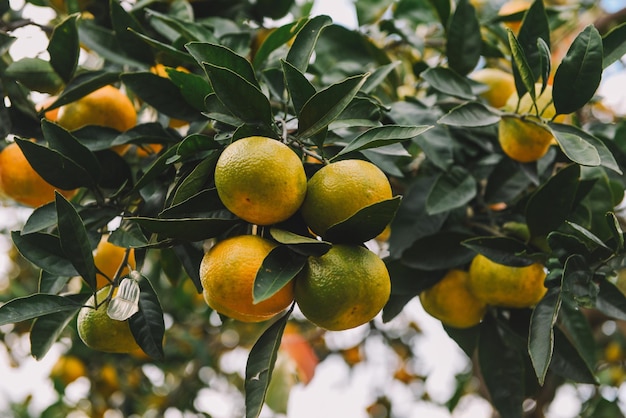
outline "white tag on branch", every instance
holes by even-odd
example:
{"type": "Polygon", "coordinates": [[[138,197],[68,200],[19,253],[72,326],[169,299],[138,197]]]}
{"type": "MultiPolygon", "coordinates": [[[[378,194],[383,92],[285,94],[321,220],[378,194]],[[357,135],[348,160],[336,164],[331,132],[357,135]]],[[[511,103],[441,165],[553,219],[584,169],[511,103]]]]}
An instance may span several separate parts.
{"type": "Polygon", "coordinates": [[[138,304],[139,302],[140,290],[138,282],[135,277],[138,275],[136,271],[132,271],[130,277],[122,279],[117,293],[115,297],[113,297],[108,306],[107,313],[110,318],[116,320],[123,321],[129,318],[139,310],[138,304]]]}

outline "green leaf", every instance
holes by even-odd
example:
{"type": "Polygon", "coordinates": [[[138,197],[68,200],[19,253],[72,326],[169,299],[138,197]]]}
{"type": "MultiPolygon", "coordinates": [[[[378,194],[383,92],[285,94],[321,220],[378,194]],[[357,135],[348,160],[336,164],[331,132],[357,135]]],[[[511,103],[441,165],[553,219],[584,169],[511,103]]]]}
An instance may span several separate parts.
{"type": "Polygon", "coordinates": [[[626,23],[623,23],[613,28],[603,36],[603,69],[605,69],[622,58],[626,52],[626,23]]]}
{"type": "Polygon", "coordinates": [[[624,233],[621,227],[619,220],[616,215],[612,212],[608,212],[605,216],[606,221],[610,231],[613,238],[616,242],[616,246],[615,249],[620,251],[624,249],[624,233]]]}
{"type": "Polygon", "coordinates": [[[467,100],[475,100],[476,96],[473,94],[471,85],[468,80],[452,70],[444,67],[434,67],[427,69],[420,74],[423,79],[434,89],[442,93],[467,100]]]}
{"type": "Polygon", "coordinates": [[[245,391],[246,418],[258,418],[261,412],[275,363],[282,336],[288,319],[294,306],[290,310],[273,323],[259,338],[251,349],[247,360],[244,385],[245,391]]]}
{"type": "Polygon", "coordinates": [[[78,272],[92,289],[96,290],[96,269],[87,232],[80,217],[72,205],[60,194],[56,193],[55,203],[57,212],[60,245],[64,253],[78,272]]]}
{"type": "Polygon", "coordinates": [[[309,138],[328,127],[329,124],[337,118],[350,103],[365,81],[367,75],[358,75],[346,79],[340,82],[334,84],[314,94],[303,106],[300,115],[298,129],[298,138],[309,138]]]}
{"type": "Polygon", "coordinates": [[[78,295],[69,295],[68,298],[76,299],[76,304],[75,309],[67,310],[38,317],[33,322],[30,332],[31,355],[37,360],[41,360],[48,352],[61,335],[63,331],[69,324],[80,309],[81,305],[90,297],[90,294],[80,294],[78,295]]]}
{"type": "Polygon", "coordinates": [[[529,333],[528,348],[531,360],[533,366],[540,385],[544,384],[546,376],[552,357],[554,346],[554,327],[561,306],[560,289],[556,288],[552,288],[537,305],[533,310],[531,317],[529,333]]]}
{"type": "Polygon", "coordinates": [[[256,77],[254,69],[248,60],[225,46],[216,44],[199,42],[191,42],[185,45],[185,47],[201,66],[208,64],[229,70],[237,74],[258,89],[260,89],[259,83],[256,77]]]}
{"type": "Polygon", "coordinates": [[[360,90],[365,93],[370,93],[384,81],[390,73],[391,74],[401,63],[401,61],[394,61],[394,62],[381,66],[375,69],[370,75],[360,90]]]}
{"type": "Polygon", "coordinates": [[[374,238],[381,233],[392,220],[401,202],[401,196],[395,196],[395,197],[372,204],[363,208],[347,219],[331,226],[326,232],[323,238],[334,243],[343,242],[358,243],[362,243],[374,238]]]}
{"type": "Polygon", "coordinates": [[[524,398],[524,373],[522,356],[512,344],[504,339],[495,321],[491,316],[487,316],[481,325],[478,348],[478,360],[483,378],[493,404],[501,416],[509,418],[519,418],[523,416],[522,406],[524,398]]]}
{"type": "Polygon", "coordinates": [[[157,294],[148,279],[144,275],[139,282],[140,291],[139,304],[139,311],[129,318],[129,325],[135,339],[138,344],[145,353],[151,357],[159,360],[164,358],[163,345],[163,340],[165,328],[163,313],[157,294]]]}
{"type": "Polygon", "coordinates": [[[589,102],[595,93],[600,83],[603,69],[603,50],[602,39],[597,29],[592,25],[588,25],[574,40],[567,53],[557,68],[554,78],[553,87],[553,94],[554,104],[557,114],[567,114],[576,111],[589,102]]]}
{"type": "Polygon", "coordinates": [[[254,67],[259,68],[264,61],[270,56],[270,54],[281,46],[285,44],[296,35],[299,31],[308,21],[308,19],[300,19],[298,20],[284,25],[272,31],[260,46],[253,58],[253,63],[254,67]]]}
{"type": "Polygon", "coordinates": [[[169,161],[176,153],[176,148],[172,147],[167,150],[162,154],[147,168],[143,174],[137,181],[134,186],[132,191],[136,192],[140,190],[144,187],[151,182],[156,180],[162,173],[170,167],[170,163],[169,161]]]}
{"type": "Polygon", "coordinates": [[[77,67],[80,50],[77,23],[78,13],[67,17],[58,24],[54,29],[48,45],[47,50],[50,56],[50,63],[52,67],[65,83],[68,83],[72,78],[77,67]]]}
{"type": "Polygon", "coordinates": [[[450,68],[459,74],[465,75],[475,68],[481,56],[483,44],[480,29],[480,25],[477,18],[475,10],[468,0],[459,0],[456,5],[456,8],[449,22],[446,46],[446,54],[450,68]]]}
{"type": "Polygon", "coordinates": [[[127,220],[137,222],[140,226],[153,233],[159,234],[167,238],[184,240],[193,242],[216,237],[240,221],[239,219],[233,218],[233,215],[226,211],[220,211],[210,218],[189,218],[167,219],[140,217],[132,217],[127,220]]]}
{"type": "Polygon", "coordinates": [[[332,161],[343,155],[353,152],[373,148],[380,147],[408,140],[415,137],[432,128],[432,126],[411,126],[389,125],[377,127],[369,129],[358,136],[331,159],[332,161]]]}
{"type": "Polygon", "coordinates": [[[117,41],[114,31],[97,24],[94,19],[78,19],[78,30],[80,42],[99,56],[115,64],[137,68],[145,68],[146,64],[129,56],[122,50],[117,41]]]}
{"type": "Polygon", "coordinates": [[[187,218],[209,218],[225,208],[218,196],[216,189],[214,188],[207,189],[203,188],[196,193],[183,200],[168,207],[159,213],[160,218],[174,219],[187,218]]]}
{"type": "Polygon", "coordinates": [[[291,64],[281,59],[281,64],[285,80],[286,87],[294,107],[296,114],[300,115],[305,104],[316,93],[316,89],[303,73],[291,64]]]}
{"type": "Polygon", "coordinates": [[[516,267],[522,267],[530,265],[538,261],[531,257],[531,251],[525,243],[514,238],[506,237],[490,237],[477,237],[465,240],[462,244],[478,253],[482,254],[496,263],[516,267]]]}
{"type": "Polygon", "coordinates": [[[626,320],[626,296],[613,284],[607,280],[601,280],[599,284],[599,292],[596,297],[595,306],[599,311],[613,318],[620,320],[626,320]]]}
{"type": "Polygon", "coordinates": [[[128,73],[122,74],[121,78],[125,85],[134,92],[137,96],[160,112],[165,114],[170,117],[190,121],[207,119],[196,108],[187,102],[181,93],[181,91],[170,79],[148,72],[139,72],[135,73],[128,73]]]}
{"type": "Polygon", "coordinates": [[[64,190],[71,190],[82,186],[89,187],[93,185],[93,180],[89,173],[83,168],[66,157],[62,153],[31,141],[19,139],[14,139],[18,145],[31,166],[45,181],[58,188],[64,190]]]}
{"type": "Polygon", "coordinates": [[[17,231],[12,231],[11,236],[13,242],[20,253],[23,257],[38,267],[52,274],[60,276],[77,276],[78,274],[75,268],[72,264],[66,257],[61,247],[58,237],[49,234],[41,233],[33,233],[26,235],[22,235],[17,231]]]}
{"type": "MultiPolygon", "coordinates": [[[[444,27],[447,26],[450,17],[451,9],[451,3],[447,0],[429,0],[429,2],[434,8],[441,23],[444,27]]],[[[457,4],[457,8],[459,7],[457,4]]]]}
{"type": "Polygon", "coordinates": [[[526,92],[528,92],[536,108],[535,77],[528,62],[521,44],[519,42],[511,30],[507,29],[509,45],[511,49],[515,70],[514,75],[516,75],[516,89],[519,97],[523,97],[526,92]]]}
{"type": "Polygon", "coordinates": [[[551,62],[551,54],[550,49],[546,41],[541,38],[537,38],[537,47],[539,59],[539,67],[540,71],[539,74],[542,80],[542,86],[541,91],[539,95],[541,96],[545,90],[550,77],[552,67],[551,62]]]}
{"type": "Polygon", "coordinates": [[[129,28],[129,31],[148,45],[155,49],[159,53],[160,57],[168,58],[175,62],[179,62],[191,64],[197,62],[186,52],[180,50],[173,46],[160,41],[150,37],[145,34],[137,32],[129,28]]]}
{"type": "Polygon", "coordinates": [[[0,326],[4,325],[17,323],[47,315],[61,312],[74,311],[81,306],[79,302],[69,297],[47,294],[36,293],[28,296],[13,299],[0,306],[0,326]]]}
{"type": "Polygon", "coordinates": [[[580,174],[580,166],[572,164],[562,169],[540,186],[530,197],[526,206],[526,220],[531,236],[536,237],[544,236],[560,227],[570,214],[572,210],[578,187],[580,174]]]}
{"type": "Polygon", "coordinates": [[[30,90],[51,94],[56,94],[63,86],[63,81],[54,70],[50,63],[39,58],[33,58],[25,57],[8,65],[4,71],[3,76],[11,80],[17,81],[30,90]]]}
{"type": "Polygon", "coordinates": [[[265,257],[261,266],[257,272],[254,283],[253,292],[253,303],[256,304],[268,299],[290,282],[302,269],[306,263],[308,257],[292,252],[288,246],[278,246],[271,250],[269,254],[265,257]]]}
{"type": "Polygon", "coordinates": [[[448,269],[466,264],[475,256],[475,252],[462,244],[470,237],[466,234],[457,232],[441,232],[419,238],[409,247],[402,253],[402,261],[404,265],[415,269],[427,271],[436,271],[444,269],[448,269]]]}
{"type": "Polygon", "coordinates": [[[589,369],[593,369],[597,361],[596,346],[594,337],[588,320],[586,316],[578,307],[575,302],[567,298],[564,298],[559,313],[559,322],[564,332],[568,337],[574,347],[586,363],[589,369]]]}
{"type": "Polygon", "coordinates": [[[207,180],[212,177],[219,154],[217,153],[213,153],[204,159],[187,175],[176,189],[171,205],[173,206],[180,203],[201,191],[207,180]]]}
{"type": "Polygon", "coordinates": [[[64,156],[89,174],[89,180],[88,184],[96,184],[101,175],[101,168],[97,158],[87,147],[82,144],[69,132],[60,126],[46,119],[42,119],[42,132],[48,144],[48,147],[64,156]]]}
{"type": "Polygon", "coordinates": [[[586,363],[564,333],[559,328],[555,328],[555,340],[554,351],[550,370],[556,374],[570,380],[577,382],[597,385],[598,381],[594,375],[592,369],[586,363]]]}
{"type": "Polygon", "coordinates": [[[200,111],[206,111],[205,99],[208,94],[213,93],[211,86],[205,78],[199,75],[182,71],[178,71],[177,69],[169,68],[167,72],[169,78],[179,89],[181,94],[185,101],[200,111]]]}
{"type": "Polygon", "coordinates": [[[324,14],[310,19],[302,27],[298,32],[290,49],[285,60],[304,73],[306,70],[318,39],[323,29],[332,23],[332,19],[324,14]]]}
{"type": "Polygon", "coordinates": [[[119,73],[104,71],[87,71],[75,76],[70,83],[66,85],[63,91],[49,109],[56,108],[75,101],[94,91],[103,86],[117,82],[119,79],[119,73]]]}
{"type": "Polygon", "coordinates": [[[213,89],[218,98],[231,113],[243,121],[250,124],[262,124],[270,126],[272,121],[272,114],[269,99],[265,96],[261,90],[249,82],[243,77],[229,69],[223,67],[219,67],[208,63],[204,63],[204,67],[210,80],[213,89]]]}
{"type": "MultiPolygon", "coordinates": [[[[550,28],[543,1],[538,1],[533,1],[524,16],[517,38],[527,62],[533,78],[533,84],[537,81],[540,76],[545,75],[545,58],[549,66],[550,58],[550,28]],[[541,48],[540,43],[548,49],[547,56],[544,56],[541,48]]],[[[514,75],[518,92],[521,88],[517,86],[520,82],[519,74],[514,71],[514,75]]],[[[547,83],[548,79],[546,75],[543,79],[543,84],[547,83]]]]}
{"type": "Polygon", "coordinates": [[[588,242],[591,244],[586,247],[594,246],[595,247],[600,247],[610,251],[610,248],[598,237],[590,231],[582,226],[577,224],[570,221],[566,221],[567,225],[574,229],[582,238],[581,242],[588,242]]]}
{"type": "Polygon", "coordinates": [[[313,238],[299,235],[290,231],[276,228],[270,228],[270,234],[273,239],[280,243],[285,245],[295,252],[304,255],[322,256],[324,254],[332,247],[331,243],[313,238]]]}
{"type": "Polygon", "coordinates": [[[494,112],[482,103],[472,101],[464,103],[455,107],[439,119],[437,122],[444,125],[460,127],[480,127],[494,125],[500,121],[500,115],[494,112]]]}
{"type": "Polygon", "coordinates": [[[154,61],[154,55],[151,48],[148,48],[144,42],[133,33],[146,33],[137,19],[123,8],[120,2],[114,0],[110,0],[109,5],[112,28],[113,28],[117,42],[121,49],[127,56],[131,57],[147,64],[152,64],[154,61]]]}
{"type": "Polygon", "coordinates": [[[432,215],[452,210],[461,207],[469,202],[476,196],[477,190],[477,184],[475,178],[464,168],[460,166],[453,166],[448,171],[443,173],[438,176],[429,193],[426,202],[426,209],[428,214],[432,215]]]}

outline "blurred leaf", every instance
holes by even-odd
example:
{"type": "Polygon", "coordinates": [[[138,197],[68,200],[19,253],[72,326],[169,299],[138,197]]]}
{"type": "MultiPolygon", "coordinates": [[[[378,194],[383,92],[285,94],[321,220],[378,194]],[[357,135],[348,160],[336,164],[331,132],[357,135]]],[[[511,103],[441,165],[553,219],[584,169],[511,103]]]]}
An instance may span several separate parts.
{"type": "Polygon", "coordinates": [[[300,115],[298,129],[298,138],[310,138],[327,127],[331,122],[337,118],[350,103],[365,81],[367,75],[361,75],[348,78],[340,82],[334,84],[314,94],[303,106],[300,115]]]}
{"type": "Polygon", "coordinates": [[[384,81],[390,73],[391,74],[401,63],[401,61],[394,61],[394,62],[381,66],[372,71],[361,89],[362,92],[366,93],[370,93],[384,81]]]}
{"type": "Polygon", "coordinates": [[[80,42],[86,47],[100,56],[116,64],[138,68],[145,68],[145,63],[135,59],[125,53],[118,44],[114,31],[97,24],[94,19],[78,19],[78,30],[80,42]]]}
{"type": "Polygon", "coordinates": [[[591,369],[577,351],[568,339],[559,328],[555,328],[554,331],[555,342],[552,363],[550,369],[554,373],[577,382],[591,384],[597,384],[598,382],[591,369]]]}
{"type": "Polygon", "coordinates": [[[68,83],[72,78],[77,67],[80,49],[77,25],[76,21],[79,15],[75,14],[67,17],[57,25],[54,29],[48,45],[47,50],[50,56],[50,63],[52,67],[65,83],[68,83]]]}
{"type": "Polygon", "coordinates": [[[52,94],[56,94],[64,85],[63,81],[54,70],[50,63],[39,58],[35,58],[25,57],[8,65],[3,74],[5,78],[17,81],[30,90],[52,94]]]}
{"type": "Polygon", "coordinates": [[[435,67],[433,68],[429,68],[421,73],[420,75],[425,81],[429,83],[431,87],[445,94],[457,97],[461,99],[470,100],[476,99],[475,95],[473,94],[471,86],[467,79],[458,74],[453,70],[443,67],[435,67]]]}
{"type": "Polygon", "coordinates": [[[246,366],[245,379],[244,385],[245,389],[246,418],[255,418],[259,417],[265,398],[276,360],[277,354],[286,324],[293,308],[293,304],[291,309],[279,318],[261,335],[252,348],[249,354],[246,366]]]}
{"type": "Polygon", "coordinates": [[[157,295],[149,280],[143,276],[139,282],[140,291],[139,304],[139,311],[129,318],[129,325],[135,339],[143,351],[152,358],[160,360],[164,358],[163,343],[165,328],[162,309],[157,295]]]}
{"type": "Polygon", "coordinates": [[[603,36],[602,42],[603,46],[603,69],[605,69],[615,62],[621,59],[626,53],[626,23],[623,23],[613,28],[603,36]]]}
{"type": "Polygon", "coordinates": [[[208,43],[192,42],[185,45],[186,48],[201,66],[207,64],[229,70],[237,74],[250,84],[260,90],[260,87],[253,68],[251,64],[247,59],[222,45],[208,43]]]}
{"type": "Polygon", "coordinates": [[[253,61],[254,67],[259,68],[262,63],[270,56],[270,54],[281,46],[285,44],[296,35],[301,28],[308,22],[308,19],[300,19],[284,25],[272,31],[262,43],[254,56],[253,61]]]}
{"type": "Polygon", "coordinates": [[[69,295],[66,297],[74,299],[76,304],[74,309],[67,310],[38,317],[33,323],[29,333],[31,349],[31,355],[37,360],[41,360],[48,352],[61,335],[63,331],[72,320],[81,307],[91,295],[86,293],[77,295],[69,295]]]}
{"type": "Polygon", "coordinates": [[[494,236],[492,237],[479,237],[471,238],[462,242],[463,245],[475,251],[484,255],[496,263],[516,267],[522,267],[530,265],[538,261],[531,257],[531,251],[523,242],[513,238],[507,237],[494,236]]]}
{"type": "Polygon", "coordinates": [[[172,249],[178,259],[181,263],[185,271],[195,285],[197,291],[201,293],[203,289],[201,283],[199,272],[201,262],[204,255],[204,252],[201,247],[198,247],[188,242],[183,242],[182,244],[174,245],[172,249]]]}
{"type": "Polygon", "coordinates": [[[362,0],[354,2],[358,23],[361,26],[374,23],[384,15],[384,13],[394,1],[392,0],[362,0]]]}
{"type": "Polygon", "coordinates": [[[96,269],[87,232],[80,217],[72,205],[60,194],[56,193],[55,203],[57,212],[60,245],[64,253],[79,274],[87,283],[91,289],[96,289],[96,269]]]}
{"type": "MultiPolygon", "coordinates": [[[[450,18],[451,8],[451,3],[447,0],[429,0],[429,3],[433,6],[436,11],[440,21],[445,28],[448,24],[450,18]]],[[[464,11],[463,13],[459,13],[465,15],[469,11],[464,11]]],[[[457,2],[457,11],[460,5],[457,2]]],[[[466,8],[468,5],[464,5],[461,7],[466,8]]],[[[455,18],[453,15],[453,22],[455,18]]],[[[471,19],[471,15],[469,18],[471,19]]]]}
{"type": "Polygon", "coordinates": [[[520,354],[515,347],[504,339],[495,321],[491,316],[487,316],[481,325],[478,348],[478,360],[483,377],[493,405],[503,417],[512,418],[519,418],[523,417],[522,405],[524,398],[524,376],[523,361],[520,354]]]}
{"type": "Polygon", "coordinates": [[[580,166],[572,164],[563,168],[539,187],[530,197],[526,206],[526,222],[532,237],[544,236],[560,227],[572,211],[572,207],[578,187],[580,174],[580,166]]]}
{"type": "Polygon", "coordinates": [[[613,154],[604,143],[599,139],[576,126],[551,122],[548,125],[563,151],[572,161],[577,162],[582,165],[594,166],[599,164],[621,174],[622,171],[613,154]]]}
{"type": "Polygon", "coordinates": [[[331,17],[321,15],[310,19],[304,24],[298,32],[288,53],[285,61],[289,63],[294,67],[304,73],[308,66],[309,62],[314,50],[318,39],[323,29],[332,23],[331,17]]]}
{"type": "Polygon", "coordinates": [[[219,67],[208,63],[204,63],[204,67],[210,79],[212,88],[219,99],[230,112],[245,122],[252,124],[256,124],[271,125],[272,119],[272,114],[269,100],[260,89],[246,80],[241,76],[233,71],[223,67],[219,67]]]}
{"type": "Polygon", "coordinates": [[[358,136],[331,159],[332,161],[343,155],[356,151],[385,146],[398,142],[402,142],[415,137],[432,128],[432,126],[410,126],[386,125],[384,126],[376,127],[369,129],[358,136]]]}
{"type": "Polygon", "coordinates": [[[257,272],[254,282],[253,293],[253,303],[256,304],[268,299],[290,282],[302,269],[305,265],[307,261],[307,257],[293,252],[289,247],[282,245],[274,248],[270,252],[264,259],[261,266],[257,272]]]}
{"type": "Polygon", "coordinates": [[[47,182],[56,187],[63,190],[71,190],[82,186],[89,187],[93,185],[93,180],[88,172],[58,151],[46,147],[31,141],[19,139],[15,139],[15,141],[21,149],[32,168],[47,182]]]}
{"type": "Polygon", "coordinates": [[[575,39],[557,69],[554,77],[553,88],[553,94],[554,104],[557,114],[567,114],[576,111],[589,102],[595,93],[600,83],[603,69],[603,52],[602,39],[597,29],[589,24],[575,39]]]}
{"type": "Polygon", "coordinates": [[[272,19],[279,19],[284,17],[290,10],[294,6],[295,0],[259,0],[254,4],[255,8],[254,13],[259,13],[272,19]]]}
{"type": "Polygon", "coordinates": [[[293,104],[296,114],[300,115],[303,107],[310,98],[316,93],[316,89],[301,71],[288,62],[281,60],[281,64],[287,89],[290,98],[293,104]]]}
{"type": "Polygon", "coordinates": [[[27,296],[13,299],[0,306],[0,326],[4,325],[17,323],[47,315],[61,312],[72,311],[74,312],[81,307],[80,302],[76,301],[75,298],[48,294],[37,293],[27,296]]]}
{"type": "Polygon", "coordinates": [[[151,48],[148,48],[146,44],[132,32],[130,30],[139,33],[146,33],[137,19],[130,13],[126,11],[119,1],[110,0],[109,5],[112,28],[113,28],[117,42],[120,47],[128,56],[145,63],[150,64],[154,62],[154,55],[151,48]]]}
{"type": "Polygon", "coordinates": [[[624,250],[624,233],[621,227],[619,220],[614,212],[609,212],[605,214],[605,218],[611,232],[613,238],[616,242],[616,250],[620,251],[624,250]]]}
{"type": "Polygon", "coordinates": [[[471,249],[463,245],[463,242],[469,238],[468,234],[457,232],[448,232],[446,231],[419,238],[409,247],[402,253],[402,260],[403,264],[411,268],[429,271],[448,269],[461,266],[469,262],[475,256],[475,252],[471,249]]]}
{"type": "Polygon", "coordinates": [[[334,243],[342,242],[361,243],[374,238],[381,233],[392,220],[401,202],[401,196],[395,196],[395,197],[372,204],[363,208],[347,219],[331,226],[326,232],[323,238],[334,243]]]}
{"type": "Polygon", "coordinates": [[[176,148],[172,147],[167,150],[162,154],[158,156],[156,160],[146,169],[142,176],[138,179],[133,188],[133,193],[141,189],[151,182],[156,180],[162,173],[170,167],[169,159],[176,154],[176,148]]]}
{"type": "Polygon", "coordinates": [[[437,121],[439,124],[462,127],[479,127],[492,125],[498,123],[500,120],[500,115],[492,111],[484,105],[478,102],[466,102],[452,109],[437,121]]]}
{"type": "Polygon", "coordinates": [[[534,105],[533,107],[536,107],[535,98],[536,100],[535,83],[535,77],[529,64],[522,46],[511,30],[507,28],[509,45],[510,46],[515,70],[514,73],[516,81],[516,88],[518,97],[522,97],[527,92],[529,93],[534,105]]]}
{"type": "Polygon", "coordinates": [[[293,251],[303,255],[323,256],[332,246],[331,242],[321,241],[317,239],[296,234],[290,231],[273,227],[270,230],[270,234],[274,240],[289,247],[293,251]]]}
{"type": "Polygon", "coordinates": [[[599,283],[599,291],[595,301],[595,308],[607,315],[618,320],[626,320],[626,296],[613,284],[607,280],[601,280],[599,283]]]}
{"type": "Polygon", "coordinates": [[[428,195],[426,202],[426,209],[428,213],[432,215],[452,210],[460,207],[468,203],[476,196],[477,190],[477,186],[475,178],[461,166],[455,165],[446,172],[439,175],[428,195]]]}
{"type": "Polygon", "coordinates": [[[528,349],[533,366],[540,385],[544,384],[546,376],[552,357],[554,346],[554,327],[557,319],[561,304],[560,289],[556,288],[552,288],[535,307],[532,314],[529,332],[528,349]]]}
{"type": "Polygon", "coordinates": [[[443,326],[445,332],[454,340],[469,358],[473,358],[478,344],[480,333],[480,325],[468,328],[456,328],[447,326],[443,326]]]}
{"type": "MultiPolygon", "coordinates": [[[[448,31],[447,36],[446,51],[449,67],[461,75],[466,75],[476,67],[482,52],[482,39],[480,29],[480,25],[477,18],[475,10],[469,0],[460,0],[456,2],[456,7],[447,26],[448,31]]],[[[449,2],[447,5],[448,10],[444,11],[442,7],[436,7],[438,13],[442,19],[441,13],[449,12],[449,2]]],[[[443,5],[445,1],[437,1],[436,5],[443,5]]]]}

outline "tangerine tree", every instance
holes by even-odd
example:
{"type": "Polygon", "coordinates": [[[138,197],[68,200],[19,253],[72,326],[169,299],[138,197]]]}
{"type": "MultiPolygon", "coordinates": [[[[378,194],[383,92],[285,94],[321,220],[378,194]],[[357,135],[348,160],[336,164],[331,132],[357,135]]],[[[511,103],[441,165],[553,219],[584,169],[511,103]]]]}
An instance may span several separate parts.
{"type": "MultiPolygon", "coordinates": [[[[473,364],[472,370],[461,377],[446,406],[453,411],[476,375],[480,393],[501,417],[542,416],[563,384],[589,384],[592,389],[580,414],[622,414],[603,388],[619,386],[624,339],[618,325],[609,333],[604,325],[626,319],[626,299],[620,273],[626,265],[620,205],[624,197],[626,153],[622,115],[602,107],[597,93],[603,76],[626,52],[626,27],[619,21],[624,13],[607,14],[597,2],[534,0],[510,11],[498,1],[440,0],[371,0],[354,2],[359,29],[336,25],[328,15],[311,15],[313,2],[223,0],[67,1],[29,0],[19,7],[2,1],[0,128],[5,152],[18,149],[26,161],[0,157],[0,184],[6,204],[29,206],[27,220],[10,231],[14,261],[24,267],[0,306],[3,334],[28,334],[31,356],[42,360],[59,341],[66,344],[66,356],[83,360],[92,389],[88,406],[70,404],[62,396],[47,412],[54,415],[84,408],[90,416],[103,416],[109,408],[129,414],[172,409],[200,411],[197,400],[205,387],[217,382],[206,374],[207,366],[243,394],[233,416],[258,417],[265,407],[285,414],[294,372],[303,383],[312,380],[316,364],[334,353],[323,341],[327,332],[360,327],[368,330],[354,349],[341,352],[351,366],[368,338],[380,337],[405,365],[418,354],[412,342],[418,327],[401,321],[420,299],[426,312],[436,317],[473,364]],[[19,40],[17,28],[37,24],[46,35],[45,53],[14,59],[11,45],[19,40]],[[243,376],[223,371],[219,358],[238,346],[246,349],[247,361],[243,376]],[[159,388],[137,364],[156,366],[176,384],[159,388]],[[44,24],[27,19],[27,11],[50,6],[54,17],[44,24]],[[102,261],[102,241],[117,249],[102,261]],[[32,173],[32,191],[20,186],[26,173],[32,173]]],[[[393,416],[394,405],[388,394],[372,400],[371,416],[393,416]]],[[[391,377],[409,385],[422,377],[404,365],[391,377]]]]}

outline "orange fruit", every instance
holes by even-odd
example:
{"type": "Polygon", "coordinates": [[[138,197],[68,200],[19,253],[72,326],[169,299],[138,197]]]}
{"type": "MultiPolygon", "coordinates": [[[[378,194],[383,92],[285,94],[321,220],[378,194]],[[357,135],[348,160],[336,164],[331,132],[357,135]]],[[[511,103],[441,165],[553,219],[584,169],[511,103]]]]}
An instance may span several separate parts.
{"type": "Polygon", "coordinates": [[[443,324],[457,328],[468,328],[476,325],[480,323],[486,311],[486,304],[482,301],[476,298],[469,290],[467,284],[469,277],[468,272],[456,269],[452,269],[438,282],[434,285],[420,293],[420,300],[425,311],[432,316],[440,320],[443,324]]]}
{"type": "MultiPolygon", "coordinates": [[[[536,83],[535,86],[536,101],[537,109],[533,104],[532,99],[527,91],[520,99],[516,91],[509,97],[504,107],[505,110],[522,115],[537,115],[538,111],[540,117],[546,119],[550,119],[554,118],[556,114],[556,110],[553,103],[552,92],[552,85],[546,85],[545,90],[541,92],[542,83],[536,83]]],[[[567,116],[568,115],[558,115],[555,119],[556,122],[564,122],[567,116]]]]}
{"type": "Polygon", "coordinates": [[[50,373],[50,377],[55,381],[60,382],[65,387],[77,379],[87,374],[87,369],[83,361],[78,357],[71,355],[62,355],[53,366],[50,373]]]}
{"type": "Polygon", "coordinates": [[[505,106],[511,95],[515,93],[516,91],[514,78],[512,74],[503,70],[496,68],[482,68],[475,71],[468,76],[473,80],[481,83],[486,86],[486,90],[480,93],[480,96],[486,100],[489,105],[498,108],[505,106]]]}
{"type": "Polygon", "coordinates": [[[241,235],[228,238],[215,244],[203,257],[200,268],[200,275],[205,300],[210,307],[219,313],[242,322],[260,322],[271,318],[286,309],[293,302],[293,282],[288,283],[272,296],[258,303],[254,303],[253,296],[254,281],[264,259],[277,244],[257,235],[241,235]]]}
{"type": "Polygon", "coordinates": [[[503,115],[500,120],[498,128],[498,139],[504,153],[514,160],[524,163],[532,162],[537,160],[544,156],[548,151],[550,146],[554,143],[555,139],[548,127],[540,120],[531,116],[524,117],[520,117],[516,115],[503,115]]]}
{"type": "Polygon", "coordinates": [[[304,221],[313,232],[319,235],[324,236],[330,227],[349,218],[362,209],[373,204],[392,198],[392,192],[390,184],[385,174],[375,165],[367,161],[352,159],[354,160],[343,160],[326,165],[316,172],[308,181],[306,197],[302,205],[301,210],[304,221]]]}
{"type": "Polygon", "coordinates": [[[58,191],[67,198],[70,198],[76,194],[76,190],[61,190],[53,186],[44,180],[32,167],[24,155],[17,143],[11,143],[0,152],[0,193],[13,200],[23,205],[35,208],[55,200],[54,190],[58,191]]]}
{"type": "Polygon", "coordinates": [[[391,285],[389,273],[384,262],[375,254],[366,248],[356,245],[344,245],[336,244],[326,253],[320,257],[310,256],[302,271],[296,276],[294,292],[296,302],[303,315],[313,323],[322,328],[336,331],[350,329],[369,322],[382,310],[390,296],[391,285]]]}
{"type": "Polygon", "coordinates": [[[541,300],[547,291],[544,282],[547,274],[542,264],[536,263],[522,267],[515,267],[499,264],[478,253],[471,262],[469,272],[468,289],[478,299],[489,305],[516,308],[521,308],[533,306],[541,300]]]}
{"type": "Polygon", "coordinates": [[[237,216],[253,224],[264,225],[274,224],[285,220],[292,216],[300,207],[306,194],[307,180],[301,159],[291,148],[277,140],[265,137],[255,136],[237,140],[226,147],[217,161],[215,172],[215,183],[218,195],[226,207],[237,216]]]}
{"type": "MultiPolygon", "coordinates": [[[[165,78],[169,78],[167,71],[167,67],[160,63],[150,68],[150,71],[155,74],[165,78]]],[[[179,128],[188,124],[189,122],[184,120],[172,118],[169,122],[169,126],[173,128],[179,128]]],[[[181,72],[189,73],[189,70],[182,66],[178,66],[174,70],[181,72]]]]}
{"type": "Polygon", "coordinates": [[[80,339],[89,347],[98,351],[117,353],[130,353],[140,349],[130,329],[128,321],[118,321],[110,318],[107,313],[108,301],[105,301],[111,290],[110,286],[105,286],[87,301],[84,307],[80,309],[77,319],[77,328],[80,339]]]}
{"type": "MultiPolygon", "coordinates": [[[[94,253],[94,262],[96,266],[105,276],[101,274],[97,274],[97,289],[101,289],[105,286],[110,284],[106,277],[113,279],[118,269],[124,258],[126,249],[108,242],[108,235],[103,235],[94,253]]],[[[135,269],[134,251],[131,249],[127,262],[128,265],[123,267],[120,278],[130,274],[129,265],[131,269],[135,269]]]]}

